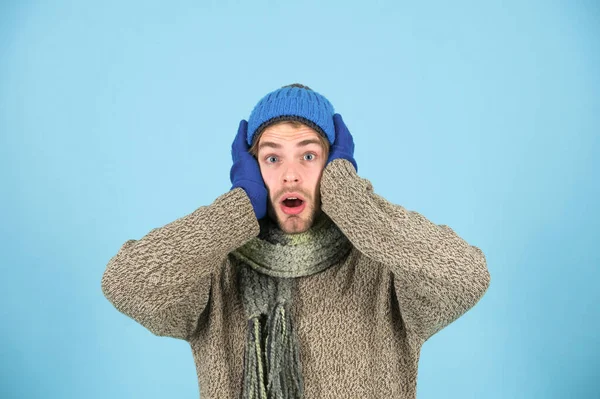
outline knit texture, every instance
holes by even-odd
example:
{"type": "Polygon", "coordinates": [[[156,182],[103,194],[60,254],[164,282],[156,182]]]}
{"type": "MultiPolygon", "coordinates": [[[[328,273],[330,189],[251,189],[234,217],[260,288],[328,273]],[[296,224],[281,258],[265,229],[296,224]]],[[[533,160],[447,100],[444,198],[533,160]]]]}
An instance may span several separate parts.
{"type": "Polygon", "coordinates": [[[322,271],[345,256],[351,248],[351,244],[326,213],[322,213],[314,222],[310,229],[303,233],[287,234],[280,230],[277,223],[268,218],[259,220],[260,232],[258,236],[253,238],[230,254],[243,261],[260,272],[275,277],[291,278],[307,276],[322,271]]]}
{"type": "MultiPolygon", "coordinates": [[[[420,351],[424,342],[472,308],[486,292],[490,282],[485,256],[479,248],[468,243],[447,226],[434,224],[419,213],[389,202],[374,192],[371,182],[358,176],[350,161],[337,159],[326,165],[321,182],[322,209],[353,244],[349,255],[320,273],[297,278],[294,300],[289,310],[295,322],[302,363],[305,398],[339,399],[348,398],[415,398],[420,351]]],[[[214,202],[159,228],[153,229],[140,239],[126,241],[108,263],[102,279],[102,292],[119,311],[136,320],[154,334],[188,340],[194,357],[201,399],[238,399],[242,393],[244,352],[248,325],[239,289],[238,261],[231,253],[259,234],[260,228],[249,199],[241,187],[217,197],[214,202]]],[[[465,392],[448,392],[448,396],[465,396],[465,392]]]]}
{"type": "Polygon", "coordinates": [[[333,121],[334,108],[330,102],[322,95],[314,91],[296,87],[283,87],[264,96],[255,106],[252,111],[248,120],[248,125],[247,142],[251,147],[254,136],[269,124],[278,120],[291,119],[302,121],[327,137],[330,143],[335,142],[335,131],[333,121]]]}

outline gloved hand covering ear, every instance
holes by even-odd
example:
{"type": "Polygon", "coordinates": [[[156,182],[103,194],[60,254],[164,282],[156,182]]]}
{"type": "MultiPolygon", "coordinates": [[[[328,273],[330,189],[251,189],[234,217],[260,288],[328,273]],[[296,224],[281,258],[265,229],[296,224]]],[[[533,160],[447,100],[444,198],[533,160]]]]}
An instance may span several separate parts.
{"type": "Polygon", "coordinates": [[[331,146],[327,164],[333,160],[339,158],[346,159],[352,163],[356,171],[358,171],[357,163],[354,158],[354,143],[353,138],[343,120],[341,115],[337,113],[333,115],[335,131],[335,141],[331,146]]]}
{"type": "Polygon", "coordinates": [[[247,143],[247,130],[248,122],[242,118],[239,125],[238,132],[233,142],[231,151],[233,164],[230,171],[230,178],[232,185],[231,189],[238,187],[243,188],[250,199],[256,215],[257,219],[261,219],[265,217],[267,212],[267,204],[268,194],[267,189],[261,174],[258,162],[249,152],[249,147],[247,143]]]}

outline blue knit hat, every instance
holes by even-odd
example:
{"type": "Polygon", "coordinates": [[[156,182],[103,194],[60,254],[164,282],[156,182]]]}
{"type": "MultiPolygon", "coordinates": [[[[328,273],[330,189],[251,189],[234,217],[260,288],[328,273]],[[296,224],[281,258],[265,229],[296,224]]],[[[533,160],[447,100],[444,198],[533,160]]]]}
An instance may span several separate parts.
{"type": "Polygon", "coordinates": [[[296,120],[306,124],[325,136],[332,145],[335,140],[335,133],[333,119],[334,109],[331,103],[323,96],[305,86],[295,84],[289,86],[285,86],[266,95],[257,103],[250,115],[248,122],[248,129],[247,142],[250,147],[255,136],[272,123],[283,120],[296,120]]]}

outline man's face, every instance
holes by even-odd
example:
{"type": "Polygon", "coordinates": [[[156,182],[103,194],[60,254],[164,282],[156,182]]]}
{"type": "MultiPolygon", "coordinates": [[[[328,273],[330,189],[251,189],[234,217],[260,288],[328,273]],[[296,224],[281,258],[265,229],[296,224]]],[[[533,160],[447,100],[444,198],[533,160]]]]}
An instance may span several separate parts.
{"type": "Polygon", "coordinates": [[[268,190],[268,215],[277,222],[281,230],[289,234],[304,232],[312,226],[314,219],[321,213],[320,182],[322,173],[325,166],[327,155],[319,138],[319,133],[306,125],[297,128],[288,123],[279,123],[270,126],[265,129],[260,138],[257,158],[263,179],[268,190]],[[296,197],[301,201],[293,200],[284,201],[290,197],[296,197]]]}

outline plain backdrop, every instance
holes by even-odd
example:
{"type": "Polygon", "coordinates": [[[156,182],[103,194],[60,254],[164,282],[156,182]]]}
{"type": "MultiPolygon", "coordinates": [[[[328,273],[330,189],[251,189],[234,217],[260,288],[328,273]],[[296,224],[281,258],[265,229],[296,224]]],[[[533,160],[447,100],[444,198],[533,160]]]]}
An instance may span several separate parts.
{"type": "Polygon", "coordinates": [[[265,94],[286,84],[302,83],[327,96],[354,136],[359,174],[371,181],[377,193],[440,224],[446,224],[486,254],[492,284],[483,298],[472,310],[424,343],[419,365],[418,398],[600,398],[599,272],[600,36],[600,5],[593,1],[438,1],[416,2],[384,1],[171,1],[101,1],[0,2],[0,340],[0,398],[198,398],[199,391],[191,349],[185,341],[156,336],[118,311],[102,295],[100,282],[107,263],[127,239],[134,239],[187,214],[229,190],[230,148],[240,119],[247,118],[256,102],[265,94]]]}

